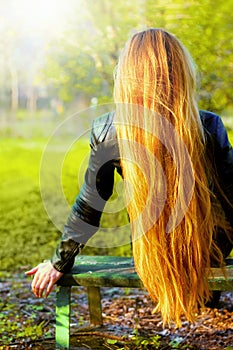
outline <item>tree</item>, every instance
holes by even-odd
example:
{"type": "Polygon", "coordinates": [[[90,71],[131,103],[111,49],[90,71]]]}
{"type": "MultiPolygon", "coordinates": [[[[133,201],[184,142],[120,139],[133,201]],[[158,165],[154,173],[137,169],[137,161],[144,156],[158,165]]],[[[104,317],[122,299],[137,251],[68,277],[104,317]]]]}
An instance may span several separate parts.
{"type": "Polygon", "coordinates": [[[2,77],[1,82],[1,89],[2,91],[1,95],[3,99],[2,102],[6,109],[9,105],[12,111],[11,116],[14,120],[16,109],[17,111],[18,105],[19,90],[18,81],[18,69],[16,59],[16,43],[18,39],[18,34],[14,29],[9,27],[5,21],[2,21],[1,34],[2,39],[0,45],[0,50],[2,54],[1,57],[0,68],[2,73],[1,76],[2,77]]]}
{"type": "Polygon", "coordinates": [[[98,1],[90,0],[86,0],[83,4],[79,18],[76,17],[61,40],[57,42],[50,48],[45,75],[47,79],[55,88],[60,98],[65,102],[71,102],[80,95],[85,96],[89,104],[93,97],[98,98],[99,103],[112,101],[113,76],[113,72],[116,65],[120,51],[132,29],[137,27],[140,22],[139,8],[140,0],[136,4],[131,1],[120,0],[116,3],[105,0],[98,1]]]}
{"type": "Polygon", "coordinates": [[[0,60],[0,91],[1,107],[8,111],[11,110],[10,116],[14,121],[17,110],[20,106],[20,98],[23,95],[26,101],[25,105],[30,112],[34,112],[37,107],[37,93],[36,95],[37,83],[36,78],[43,61],[42,54],[44,43],[41,39],[37,37],[35,33],[25,32],[12,21],[8,21],[7,18],[1,17],[1,22],[0,33],[1,37],[0,48],[1,53],[0,60]]]}
{"type": "Polygon", "coordinates": [[[162,27],[178,36],[189,50],[197,66],[200,79],[199,95],[200,99],[199,104],[201,108],[219,111],[229,108],[233,106],[232,86],[233,66],[233,46],[232,42],[233,20],[233,11],[231,1],[226,2],[220,0],[213,6],[212,0],[190,0],[186,3],[182,0],[141,0],[133,1],[120,0],[113,2],[106,0],[85,0],[75,12],[75,16],[63,38],[50,49],[46,72],[47,82],[51,84],[61,99],[66,102],[70,103],[82,95],[88,105],[93,97],[98,98],[99,103],[112,101],[113,73],[120,51],[128,37],[136,30],[151,26],[156,27],[162,27]]]}
{"type": "Polygon", "coordinates": [[[146,18],[148,26],[162,26],[177,35],[189,50],[198,68],[200,80],[199,94],[200,98],[199,105],[203,108],[217,111],[221,111],[227,108],[233,107],[233,98],[232,94],[233,86],[233,81],[231,77],[233,76],[233,44],[232,40],[233,22],[233,2],[220,0],[213,5],[213,0],[190,0],[184,3],[182,0],[170,1],[172,0],[158,1],[146,0],[146,18]]]}

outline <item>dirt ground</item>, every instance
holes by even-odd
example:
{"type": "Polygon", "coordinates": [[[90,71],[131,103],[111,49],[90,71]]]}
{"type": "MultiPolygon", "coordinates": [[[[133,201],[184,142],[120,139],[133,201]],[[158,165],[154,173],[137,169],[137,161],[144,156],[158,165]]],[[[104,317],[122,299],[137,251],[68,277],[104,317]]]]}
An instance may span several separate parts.
{"type": "MultiPolygon", "coordinates": [[[[89,318],[86,292],[85,287],[73,288],[72,299],[71,328],[71,350],[81,349],[138,349],[132,342],[134,333],[146,339],[156,335],[160,336],[160,346],[156,349],[180,349],[233,350],[233,292],[226,292],[222,293],[218,307],[213,309],[209,308],[201,309],[198,314],[193,324],[183,320],[182,327],[178,329],[173,325],[168,328],[163,328],[160,313],[152,314],[154,306],[144,289],[102,288],[102,303],[104,326],[100,328],[91,328],[87,326],[89,318]]],[[[20,275],[15,278],[0,279],[0,288],[1,304],[0,313],[1,317],[0,350],[21,349],[49,350],[55,349],[54,333],[55,327],[55,292],[47,299],[35,299],[30,290],[30,281],[20,275]],[[7,339],[7,329],[2,326],[4,321],[8,320],[19,328],[23,329],[43,323],[43,333],[34,341],[28,336],[19,338],[12,336],[12,329],[8,327],[9,336],[7,339]]],[[[151,346],[147,349],[156,348],[151,346]]]]}

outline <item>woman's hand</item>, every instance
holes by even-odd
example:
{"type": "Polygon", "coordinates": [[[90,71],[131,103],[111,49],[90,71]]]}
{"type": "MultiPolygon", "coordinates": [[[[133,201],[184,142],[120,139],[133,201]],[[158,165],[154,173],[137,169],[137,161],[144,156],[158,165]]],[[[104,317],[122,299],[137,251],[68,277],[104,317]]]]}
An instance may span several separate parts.
{"type": "Polygon", "coordinates": [[[30,275],[34,275],[34,277],[31,286],[32,290],[36,297],[41,298],[43,295],[45,289],[47,290],[46,291],[44,295],[45,299],[49,295],[52,289],[54,284],[60,279],[63,274],[55,269],[50,261],[49,261],[42,263],[28,271],[24,273],[29,276],[30,275]]]}

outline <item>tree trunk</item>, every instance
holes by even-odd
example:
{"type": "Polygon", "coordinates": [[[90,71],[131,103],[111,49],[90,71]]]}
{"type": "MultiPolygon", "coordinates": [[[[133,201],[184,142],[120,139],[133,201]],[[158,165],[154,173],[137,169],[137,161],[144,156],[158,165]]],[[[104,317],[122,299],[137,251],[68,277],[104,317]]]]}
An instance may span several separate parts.
{"type": "Polygon", "coordinates": [[[9,63],[9,68],[11,79],[11,106],[12,116],[12,120],[15,120],[15,112],[17,111],[18,107],[19,94],[18,81],[18,76],[17,69],[11,61],[9,63]]]}
{"type": "Polygon", "coordinates": [[[31,115],[36,111],[37,107],[37,94],[33,86],[30,86],[28,90],[27,99],[27,108],[31,115]]]}

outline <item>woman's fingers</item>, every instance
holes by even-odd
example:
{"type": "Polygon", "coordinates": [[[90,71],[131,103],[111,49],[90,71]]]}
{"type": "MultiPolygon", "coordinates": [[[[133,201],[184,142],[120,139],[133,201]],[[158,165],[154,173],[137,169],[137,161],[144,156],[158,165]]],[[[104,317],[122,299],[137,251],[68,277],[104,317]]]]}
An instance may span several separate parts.
{"type": "Polygon", "coordinates": [[[35,295],[35,296],[39,297],[40,281],[40,277],[38,273],[39,272],[37,272],[34,277],[31,284],[31,288],[33,292],[35,295]]]}
{"type": "Polygon", "coordinates": [[[32,290],[35,295],[35,296],[39,298],[43,296],[43,293],[46,286],[49,282],[50,277],[48,268],[47,263],[43,263],[38,266],[38,269],[33,279],[31,287],[32,287],[32,290]]]}
{"type": "Polygon", "coordinates": [[[56,281],[52,276],[47,276],[38,281],[36,286],[38,286],[36,290],[37,293],[39,298],[43,297],[43,294],[45,290],[46,289],[45,298],[49,295],[52,289],[52,288],[56,281]],[[47,290],[46,288],[47,287],[47,290]]]}
{"type": "Polygon", "coordinates": [[[25,272],[26,275],[32,275],[36,273],[38,269],[38,266],[35,267],[30,270],[25,272]]]}
{"type": "Polygon", "coordinates": [[[41,298],[43,295],[44,290],[49,280],[47,279],[49,278],[45,278],[41,280],[41,279],[38,280],[34,288],[34,295],[36,292],[36,296],[39,298],[41,298]]]}
{"type": "Polygon", "coordinates": [[[45,298],[49,295],[53,287],[53,286],[57,281],[63,274],[55,269],[51,263],[50,261],[40,264],[36,267],[26,272],[27,275],[33,275],[34,273],[34,277],[31,286],[32,290],[35,295],[35,296],[40,298],[43,297],[43,294],[46,288],[45,298]]]}
{"type": "Polygon", "coordinates": [[[44,298],[47,298],[50,293],[51,292],[54,285],[54,282],[50,280],[50,282],[48,284],[46,292],[44,296],[44,298]]]}

